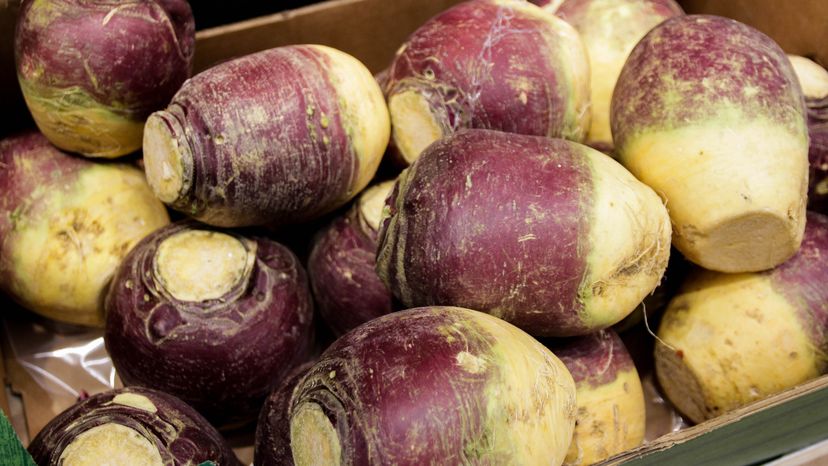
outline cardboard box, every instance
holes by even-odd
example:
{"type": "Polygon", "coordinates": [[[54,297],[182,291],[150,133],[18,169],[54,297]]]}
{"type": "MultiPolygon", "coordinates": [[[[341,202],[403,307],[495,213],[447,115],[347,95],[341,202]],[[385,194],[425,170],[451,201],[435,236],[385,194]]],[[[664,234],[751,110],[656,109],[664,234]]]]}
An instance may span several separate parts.
{"type": "MultiPolygon", "coordinates": [[[[430,17],[460,0],[333,0],[324,3],[202,31],[197,34],[195,72],[233,57],[281,45],[296,43],[317,43],[336,47],[357,57],[374,72],[384,69],[390,62],[397,48],[411,32],[430,17]]],[[[666,435],[641,447],[619,455],[604,464],[749,464],[770,459],[828,438],[828,375],[699,425],[666,435]]],[[[758,28],[772,37],[788,52],[808,56],[823,64],[828,64],[828,31],[824,19],[828,18],[828,3],[823,0],[795,0],[784,3],[770,0],[686,0],[681,2],[688,13],[709,13],[732,17],[758,28]]],[[[26,431],[17,430],[26,438],[37,432],[54,413],[48,395],[33,382],[29,374],[10,356],[6,345],[5,378],[15,393],[22,394],[26,431]]],[[[20,104],[11,58],[11,29],[20,1],[0,0],[0,101],[20,104]]],[[[0,406],[9,414],[8,399],[0,395],[0,406]]],[[[239,451],[248,463],[252,457],[249,447],[239,451]]],[[[0,135],[7,134],[8,127],[0,135]]]]}

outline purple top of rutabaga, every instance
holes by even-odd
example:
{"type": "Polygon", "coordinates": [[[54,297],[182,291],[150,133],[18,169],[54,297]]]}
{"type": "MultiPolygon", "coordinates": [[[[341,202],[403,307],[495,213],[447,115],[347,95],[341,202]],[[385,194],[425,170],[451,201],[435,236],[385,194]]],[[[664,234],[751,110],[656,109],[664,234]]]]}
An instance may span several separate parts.
{"type": "Polygon", "coordinates": [[[294,393],[292,408],[303,402],[314,402],[320,405],[336,426],[342,425],[340,431],[343,454],[357,464],[430,464],[434,450],[454,455],[439,458],[444,464],[462,463],[473,439],[485,440],[484,423],[486,416],[486,385],[497,381],[501,368],[494,363],[491,352],[497,341],[466,314],[445,308],[421,308],[392,314],[375,319],[344,335],[325,351],[294,393]],[[463,354],[489,362],[478,366],[463,364],[463,354]]]}
{"type": "Polygon", "coordinates": [[[541,335],[556,335],[563,327],[570,331],[584,327],[578,313],[585,306],[578,294],[586,273],[591,189],[591,169],[582,151],[591,149],[564,140],[480,130],[461,130],[454,135],[436,142],[402,175],[389,199],[390,215],[384,223],[379,246],[380,264],[398,298],[407,306],[452,305],[487,312],[541,335]]]}
{"type": "Polygon", "coordinates": [[[105,341],[117,370],[125,384],[161,388],[187,401],[212,421],[221,424],[243,422],[255,416],[263,399],[292,367],[308,358],[312,338],[312,304],[305,274],[297,258],[284,246],[265,238],[249,238],[255,245],[255,261],[248,275],[223,296],[203,301],[181,301],[172,296],[157,273],[156,252],[163,241],[178,233],[194,230],[214,230],[191,220],[172,224],[151,234],[132,249],[117,271],[106,299],[107,315],[105,341]]]}
{"type": "Polygon", "coordinates": [[[139,0],[116,2],[86,2],[59,0],[41,6],[31,0],[23,3],[17,28],[15,49],[19,75],[22,80],[55,89],[79,87],[99,101],[144,118],[151,112],[166,105],[174,92],[189,75],[194,49],[194,22],[188,2],[181,0],[139,0]]]}
{"type": "Polygon", "coordinates": [[[613,330],[609,329],[584,336],[565,339],[546,340],[542,342],[566,365],[578,387],[586,385],[596,387],[610,383],[618,377],[619,372],[631,370],[635,368],[632,358],[618,335],[613,330]]]}
{"type": "Polygon", "coordinates": [[[549,52],[545,36],[554,34],[552,28],[539,17],[527,14],[509,5],[488,1],[468,1],[460,4],[431,19],[413,33],[404,49],[397,55],[391,67],[388,94],[398,93],[408,88],[416,89],[429,100],[433,109],[439,109],[447,114],[449,132],[462,128],[486,128],[525,134],[559,136],[553,129],[563,127],[566,90],[561,88],[566,85],[553,67],[554,50],[549,52]]]}
{"type": "Polygon", "coordinates": [[[611,121],[616,147],[622,147],[630,136],[652,128],[672,128],[707,122],[722,116],[722,112],[737,110],[747,118],[765,117],[797,134],[804,130],[805,110],[801,89],[787,56],[773,40],[751,27],[730,19],[705,15],[690,15],[671,18],[650,31],[637,45],[626,62],[613,95],[611,121]]]}
{"type": "Polygon", "coordinates": [[[223,216],[237,219],[236,226],[273,222],[281,224],[299,222],[319,215],[350,190],[359,172],[359,162],[342,119],[338,92],[330,77],[330,58],[318,49],[306,46],[291,46],[267,50],[223,63],[189,79],[175,96],[164,117],[177,120],[184,132],[176,135],[180,144],[186,144],[193,153],[192,181],[189,192],[172,205],[207,223],[219,224],[223,216]]]}
{"type": "Polygon", "coordinates": [[[224,439],[210,423],[184,402],[166,393],[145,388],[129,387],[96,394],[72,406],[50,421],[29,445],[28,450],[39,465],[61,465],[61,456],[68,445],[79,435],[97,426],[111,423],[128,427],[143,436],[156,447],[164,464],[172,464],[186,466],[198,466],[204,463],[225,466],[241,465],[224,439]],[[128,402],[120,402],[118,396],[136,395],[147,399],[152,406],[133,405],[128,402]]]}

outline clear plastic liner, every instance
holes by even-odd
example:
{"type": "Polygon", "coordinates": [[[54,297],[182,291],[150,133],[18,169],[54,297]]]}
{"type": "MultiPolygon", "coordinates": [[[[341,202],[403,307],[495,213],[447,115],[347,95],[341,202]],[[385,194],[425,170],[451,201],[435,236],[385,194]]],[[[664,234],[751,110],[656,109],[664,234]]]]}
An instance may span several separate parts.
{"type": "MultiPolygon", "coordinates": [[[[42,418],[48,420],[80,399],[121,385],[104,346],[102,329],[88,329],[52,323],[26,312],[12,312],[3,319],[3,336],[11,353],[5,355],[7,360],[13,360],[39,388],[47,393],[52,402],[50,406],[26,406],[26,410],[50,410],[47,416],[33,416],[27,412],[27,420],[42,418]]],[[[633,351],[643,383],[647,413],[645,442],[652,441],[665,434],[690,426],[672,407],[658,391],[651,368],[651,362],[641,364],[633,351]]],[[[252,454],[251,439],[248,434],[239,439],[229,438],[241,459],[252,454]]],[[[42,426],[29,426],[30,432],[37,432],[42,426]]],[[[646,334],[638,334],[635,338],[653,338],[646,334]]]]}
{"type": "Polygon", "coordinates": [[[3,319],[3,336],[11,353],[6,355],[7,360],[11,358],[20,366],[37,386],[49,394],[54,408],[60,411],[67,408],[80,399],[121,385],[104,346],[103,329],[88,329],[48,322],[32,315],[18,312],[3,319]]]}

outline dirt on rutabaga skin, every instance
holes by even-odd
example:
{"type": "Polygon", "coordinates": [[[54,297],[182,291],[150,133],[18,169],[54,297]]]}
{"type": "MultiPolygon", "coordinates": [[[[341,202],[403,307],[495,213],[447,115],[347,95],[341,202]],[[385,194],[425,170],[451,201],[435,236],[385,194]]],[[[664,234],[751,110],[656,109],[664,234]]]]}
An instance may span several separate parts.
{"type": "Polygon", "coordinates": [[[167,109],[150,116],[145,133],[144,156],[149,182],[160,199],[172,207],[208,224],[230,227],[270,224],[275,226],[312,220],[345,204],[366,186],[375,173],[388,141],[390,128],[386,106],[378,85],[367,69],[353,57],[328,47],[309,45],[297,45],[271,49],[226,62],[199,74],[186,82],[167,109]]]}
{"type": "Polygon", "coordinates": [[[135,243],[153,231],[169,223],[168,211],[153,195],[140,170],[127,164],[98,163],[62,152],[54,146],[40,133],[31,132],[0,140],[0,248],[0,287],[25,307],[44,316],[64,322],[90,326],[103,326],[103,297],[106,287],[119,264],[135,243]]]}
{"type": "Polygon", "coordinates": [[[655,193],[637,181],[616,162],[590,148],[568,141],[483,130],[462,130],[432,145],[400,178],[387,202],[388,210],[380,235],[377,264],[380,277],[405,306],[454,305],[491,313],[537,336],[579,336],[611,325],[625,317],[656,286],[668,262],[670,229],[667,212],[655,193]]]}
{"type": "Polygon", "coordinates": [[[181,400],[162,392],[145,388],[129,387],[96,394],[72,406],[50,421],[27,448],[37,464],[45,466],[76,465],[126,464],[199,466],[205,464],[236,466],[241,465],[224,439],[209,422],[181,400]]]}
{"type": "Polygon", "coordinates": [[[488,315],[460,308],[433,307],[402,311],[375,319],[345,335],[328,348],[295,389],[290,408],[291,447],[296,465],[303,466],[316,460],[326,464],[473,464],[488,465],[511,464],[560,464],[570,441],[574,421],[575,399],[572,379],[560,361],[537,341],[511,325],[488,315]]]}
{"type": "Polygon", "coordinates": [[[66,0],[49,1],[27,0],[22,5],[15,38],[15,49],[18,77],[27,103],[39,128],[55,144],[65,150],[95,157],[115,157],[133,152],[141,147],[143,123],[150,113],[164,107],[190,74],[194,47],[194,21],[189,4],[182,0],[144,0],[81,2],[66,0]]]}
{"type": "Polygon", "coordinates": [[[290,401],[297,386],[315,362],[308,362],[293,369],[277,388],[273,390],[264,403],[258,420],[255,437],[254,465],[259,466],[294,466],[290,445],[290,424],[289,415],[290,401]]]}
{"type": "Polygon", "coordinates": [[[481,0],[461,3],[430,20],[420,27],[399,50],[390,68],[386,89],[392,119],[394,144],[410,164],[431,141],[462,128],[482,128],[525,134],[582,140],[589,126],[589,73],[586,52],[574,28],[553,15],[524,1],[504,0],[481,0]]]}
{"type": "Polygon", "coordinates": [[[275,242],[261,238],[248,238],[220,231],[189,221],[174,224],[157,232],[135,247],[118,270],[106,299],[107,318],[104,343],[124,384],[153,387],[175,395],[190,404],[217,426],[230,427],[255,419],[264,399],[292,367],[308,358],[312,341],[312,303],[305,273],[297,258],[286,248],[275,242]],[[200,242],[193,251],[175,251],[195,242],[200,242]],[[227,262],[220,262],[229,254],[242,255],[227,262]]]}
{"type": "Polygon", "coordinates": [[[394,181],[387,181],[363,192],[359,199],[346,214],[336,219],[316,236],[307,264],[309,276],[320,315],[336,335],[341,335],[363,323],[392,311],[392,294],[378,276],[376,270],[376,257],[379,223],[385,198],[393,186],[394,181]]]}
{"type": "Polygon", "coordinates": [[[646,418],[643,389],[631,356],[616,333],[610,329],[581,337],[542,341],[566,366],[576,383],[576,397],[578,401],[578,411],[574,436],[564,465],[587,465],[597,463],[616,454],[640,445],[644,438],[646,418]]]}

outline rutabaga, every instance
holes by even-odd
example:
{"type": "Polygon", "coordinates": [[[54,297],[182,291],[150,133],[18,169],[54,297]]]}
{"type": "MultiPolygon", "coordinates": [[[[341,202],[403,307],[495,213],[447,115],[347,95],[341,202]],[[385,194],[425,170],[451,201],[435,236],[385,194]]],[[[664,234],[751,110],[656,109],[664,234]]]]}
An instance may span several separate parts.
{"type": "Polygon", "coordinates": [[[145,120],[151,113],[164,107],[190,74],[195,42],[194,21],[189,3],[183,0],[78,1],[74,0],[39,1],[27,0],[22,4],[15,37],[15,53],[18,78],[27,104],[39,128],[53,144],[65,150],[93,157],[117,157],[140,149],[145,120]]]}
{"type": "Polygon", "coordinates": [[[147,121],[144,137],[144,157],[148,180],[159,200],[207,224],[229,227],[271,224],[281,225],[312,220],[345,204],[365,187],[373,177],[388,143],[390,128],[388,112],[379,86],[365,66],[353,57],[330,47],[314,45],[293,45],[263,51],[220,64],[197,75],[185,83],[166,110],[155,113],[147,121]]]}
{"type": "Polygon", "coordinates": [[[613,159],[584,145],[564,140],[483,130],[463,130],[432,145],[399,179],[388,201],[389,207],[380,236],[377,267],[381,278],[405,306],[448,305],[471,308],[498,316],[537,336],[570,336],[587,334],[614,324],[628,315],[657,286],[668,263],[671,228],[667,211],[656,193],[636,179],[613,159]]]}
{"type": "Polygon", "coordinates": [[[155,230],[169,223],[169,217],[162,203],[155,198],[140,170],[128,164],[98,163],[65,153],[55,147],[40,133],[33,132],[0,140],[0,280],[0,287],[26,308],[55,320],[90,326],[104,326],[103,299],[107,286],[120,262],[137,242],[155,230]]]}
{"type": "Polygon", "coordinates": [[[227,427],[250,421],[257,415],[264,399],[289,371],[308,356],[312,340],[312,303],[304,271],[294,255],[278,243],[262,238],[251,238],[189,222],[171,225],[149,236],[132,251],[118,270],[106,299],[106,347],[124,384],[151,387],[177,396],[190,404],[218,426],[227,427]]]}

